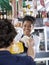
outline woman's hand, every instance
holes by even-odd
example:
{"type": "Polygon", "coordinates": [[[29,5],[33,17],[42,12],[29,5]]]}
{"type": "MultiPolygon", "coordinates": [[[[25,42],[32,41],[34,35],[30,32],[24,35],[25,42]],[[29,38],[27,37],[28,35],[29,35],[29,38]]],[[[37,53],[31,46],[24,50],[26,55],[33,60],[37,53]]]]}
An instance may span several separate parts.
{"type": "Polygon", "coordinates": [[[32,46],[33,48],[34,44],[34,39],[30,37],[27,42],[28,46],[32,46]]]}

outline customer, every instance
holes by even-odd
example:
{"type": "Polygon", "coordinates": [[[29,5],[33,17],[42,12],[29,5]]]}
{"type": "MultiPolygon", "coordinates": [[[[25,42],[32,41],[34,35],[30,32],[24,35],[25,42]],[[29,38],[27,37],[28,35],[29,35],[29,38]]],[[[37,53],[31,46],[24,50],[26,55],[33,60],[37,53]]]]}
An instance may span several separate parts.
{"type": "Polygon", "coordinates": [[[23,57],[19,56],[15,55],[17,56],[11,54],[9,51],[10,46],[13,44],[14,43],[12,43],[14,38],[17,33],[16,33],[14,28],[12,24],[7,20],[0,20],[0,65],[37,65],[35,63],[30,56],[25,56],[23,57]]]}
{"type": "Polygon", "coordinates": [[[34,24],[36,20],[34,17],[27,15],[23,18],[23,32],[24,34],[22,35],[22,39],[20,40],[25,43],[25,47],[27,48],[25,50],[27,52],[28,56],[30,56],[34,58],[35,55],[34,54],[35,54],[35,52],[37,52],[38,49],[37,49],[39,47],[39,37],[36,35],[32,35],[31,32],[34,29],[34,24]],[[33,47],[35,46],[35,48],[36,50],[33,50],[34,49],[33,47]],[[30,39],[27,41],[27,38],[30,39]],[[29,41],[29,44],[26,43],[29,41]],[[28,47],[27,46],[28,45],[28,47]],[[32,29],[31,29],[32,28],[32,29]],[[27,49],[28,48],[28,49],[27,49]]]}

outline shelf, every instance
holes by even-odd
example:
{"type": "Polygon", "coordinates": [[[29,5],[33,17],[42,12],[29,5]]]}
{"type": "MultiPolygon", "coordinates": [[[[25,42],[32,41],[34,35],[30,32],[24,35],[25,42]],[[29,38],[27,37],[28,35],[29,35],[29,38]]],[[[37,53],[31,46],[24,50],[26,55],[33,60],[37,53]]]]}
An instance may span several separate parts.
{"type": "Polygon", "coordinates": [[[44,29],[46,27],[44,26],[42,27],[34,27],[34,29],[44,29]]]}

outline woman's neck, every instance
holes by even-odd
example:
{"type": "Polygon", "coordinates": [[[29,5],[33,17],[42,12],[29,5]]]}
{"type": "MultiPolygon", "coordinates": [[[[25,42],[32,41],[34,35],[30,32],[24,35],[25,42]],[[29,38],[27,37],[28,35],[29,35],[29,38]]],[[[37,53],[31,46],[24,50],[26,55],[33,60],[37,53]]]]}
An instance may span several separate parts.
{"type": "Polygon", "coordinates": [[[9,51],[10,48],[9,47],[7,48],[0,48],[0,51],[4,51],[5,50],[9,51]]]}
{"type": "Polygon", "coordinates": [[[30,35],[24,34],[26,36],[30,37],[30,35]]]}

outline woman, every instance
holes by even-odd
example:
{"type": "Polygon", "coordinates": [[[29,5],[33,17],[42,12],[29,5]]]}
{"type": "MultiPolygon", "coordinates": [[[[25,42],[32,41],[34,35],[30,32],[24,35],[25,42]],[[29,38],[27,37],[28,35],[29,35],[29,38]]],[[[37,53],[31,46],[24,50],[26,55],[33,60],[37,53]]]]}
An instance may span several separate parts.
{"type": "Polygon", "coordinates": [[[31,56],[33,58],[35,57],[35,52],[39,51],[37,50],[37,45],[38,47],[40,46],[38,46],[39,45],[39,37],[36,35],[32,35],[31,32],[34,29],[34,24],[36,20],[35,17],[27,15],[23,18],[23,35],[22,35],[21,40],[22,42],[24,42],[26,48],[25,51],[27,53],[28,56],[31,56]],[[34,47],[36,50],[34,50],[34,47]],[[27,45],[29,46],[27,47],[27,45]],[[38,40],[37,39],[38,39],[38,40]],[[29,42],[28,41],[29,41],[29,42]],[[27,42],[28,42],[28,43],[27,42]]]}

